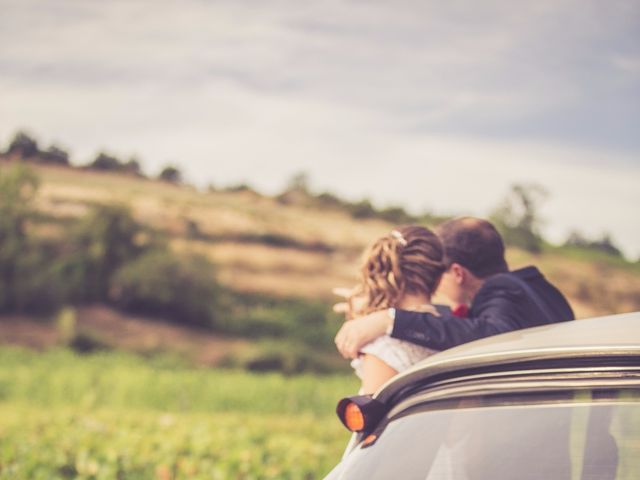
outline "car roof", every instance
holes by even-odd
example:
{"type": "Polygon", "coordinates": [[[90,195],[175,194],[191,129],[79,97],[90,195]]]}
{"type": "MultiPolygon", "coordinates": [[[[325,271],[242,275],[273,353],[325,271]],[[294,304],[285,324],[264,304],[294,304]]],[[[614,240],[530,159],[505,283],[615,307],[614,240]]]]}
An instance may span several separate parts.
{"type": "Polygon", "coordinates": [[[413,366],[388,382],[376,393],[375,397],[384,402],[400,391],[418,382],[426,384],[433,379],[440,378],[444,375],[454,376],[473,369],[488,368],[498,371],[519,364],[531,365],[539,362],[568,359],[600,358],[603,362],[605,358],[637,356],[640,363],[640,312],[564,322],[514,331],[477,340],[436,354],[413,366]]]}

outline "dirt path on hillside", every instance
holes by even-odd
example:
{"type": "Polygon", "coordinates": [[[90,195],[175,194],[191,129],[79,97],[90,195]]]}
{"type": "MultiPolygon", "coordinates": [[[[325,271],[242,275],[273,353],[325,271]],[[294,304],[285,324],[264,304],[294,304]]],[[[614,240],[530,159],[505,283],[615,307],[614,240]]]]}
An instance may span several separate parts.
{"type": "Polygon", "coordinates": [[[55,328],[49,324],[42,321],[38,321],[29,317],[12,315],[0,316],[0,344],[16,345],[38,350],[44,350],[58,344],[59,340],[59,335],[55,328]]]}

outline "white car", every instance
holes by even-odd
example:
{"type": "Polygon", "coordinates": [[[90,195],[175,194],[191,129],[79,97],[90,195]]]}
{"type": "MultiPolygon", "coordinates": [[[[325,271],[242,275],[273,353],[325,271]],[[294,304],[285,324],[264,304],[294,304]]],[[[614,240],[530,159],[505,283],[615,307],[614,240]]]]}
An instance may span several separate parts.
{"type": "Polygon", "coordinates": [[[338,415],[354,434],[342,460],[325,479],[434,480],[640,480],[640,314],[635,313],[566,322],[512,332],[476,341],[436,354],[389,381],[375,395],[351,397],[338,403],[338,415]]]}

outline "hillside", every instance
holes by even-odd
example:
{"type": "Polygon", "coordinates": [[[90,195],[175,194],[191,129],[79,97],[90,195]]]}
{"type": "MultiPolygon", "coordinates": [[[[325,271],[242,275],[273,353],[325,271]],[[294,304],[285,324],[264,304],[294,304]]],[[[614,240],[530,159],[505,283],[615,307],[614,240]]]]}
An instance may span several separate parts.
{"type": "MultiPolygon", "coordinates": [[[[178,250],[193,250],[206,254],[220,266],[221,281],[240,290],[261,292],[275,295],[330,299],[332,286],[352,284],[361,251],[375,237],[389,230],[391,224],[377,220],[355,220],[348,214],[339,210],[280,204],[275,200],[250,191],[230,192],[199,192],[189,187],[107,173],[39,165],[36,169],[42,181],[37,207],[52,220],[39,227],[54,234],[57,220],[79,216],[94,202],[123,202],[130,205],[139,220],[171,235],[173,247],[178,250]]],[[[534,256],[519,250],[509,249],[508,256],[512,268],[534,263],[569,296],[580,316],[622,312],[640,308],[640,270],[600,259],[579,259],[553,251],[534,256]]]]}
{"type": "MultiPolygon", "coordinates": [[[[29,227],[39,236],[62,237],[69,222],[82,216],[96,203],[126,203],[138,221],[166,235],[172,249],[181,252],[189,251],[203,253],[217,265],[219,282],[235,291],[277,298],[299,298],[332,303],[331,287],[352,285],[357,271],[360,253],[370,241],[391,228],[391,224],[380,220],[356,219],[340,208],[314,206],[312,202],[292,201],[286,204],[249,190],[200,192],[190,187],[125,175],[62,167],[32,164],[41,182],[36,201],[39,218],[29,227]]],[[[509,249],[508,258],[512,269],[534,263],[568,296],[579,318],[597,315],[640,310],[640,268],[606,256],[582,255],[550,247],[544,253],[534,256],[521,250],[509,249]]],[[[8,168],[8,162],[2,161],[0,168],[8,168]]]]}

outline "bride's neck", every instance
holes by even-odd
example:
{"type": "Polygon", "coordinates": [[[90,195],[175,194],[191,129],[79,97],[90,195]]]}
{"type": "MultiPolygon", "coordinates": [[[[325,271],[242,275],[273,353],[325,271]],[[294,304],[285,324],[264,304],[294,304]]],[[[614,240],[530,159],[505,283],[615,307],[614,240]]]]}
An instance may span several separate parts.
{"type": "Polygon", "coordinates": [[[431,304],[430,297],[425,294],[414,293],[410,294],[404,294],[399,300],[396,304],[396,308],[404,310],[413,310],[417,309],[422,306],[431,304]]]}

